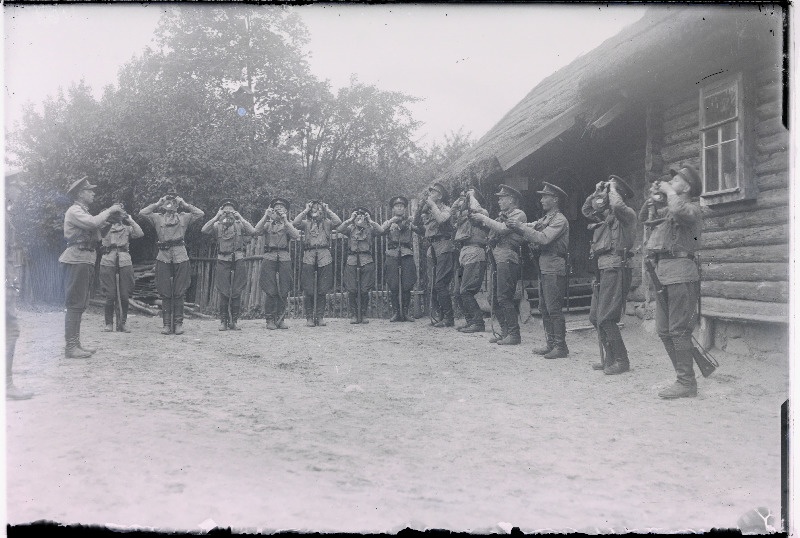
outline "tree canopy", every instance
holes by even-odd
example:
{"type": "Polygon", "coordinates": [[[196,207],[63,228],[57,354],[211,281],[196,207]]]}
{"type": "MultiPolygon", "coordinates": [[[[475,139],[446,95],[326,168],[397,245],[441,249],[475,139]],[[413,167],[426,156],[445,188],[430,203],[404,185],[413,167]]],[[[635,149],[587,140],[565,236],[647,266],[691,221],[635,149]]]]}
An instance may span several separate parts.
{"type": "Polygon", "coordinates": [[[413,136],[419,124],[408,107],[419,98],[366,84],[353,77],[349,85],[334,92],[327,81],[319,80],[310,72],[307,59],[308,32],[297,14],[283,7],[229,6],[224,8],[185,6],[168,10],[159,23],[153,44],[120,68],[116,85],[106,87],[98,100],[82,81],[47,99],[39,113],[30,105],[7,140],[16,158],[12,163],[25,169],[27,184],[13,218],[26,245],[61,247],[63,214],[69,203],[64,193],[70,182],[85,175],[98,185],[96,204],[104,207],[120,199],[132,213],[161,196],[170,182],[186,200],[210,212],[216,209],[222,196],[238,198],[245,216],[256,219],[273,196],[281,195],[301,203],[312,198],[323,198],[335,207],[383,204],[397,193],[412,195],[470,146],[469,136],[456,132],[441,147],[421,148],[413,136]],[[238,111],[233,96],[241,87],[252,92],[252,107],[238,111]]]}

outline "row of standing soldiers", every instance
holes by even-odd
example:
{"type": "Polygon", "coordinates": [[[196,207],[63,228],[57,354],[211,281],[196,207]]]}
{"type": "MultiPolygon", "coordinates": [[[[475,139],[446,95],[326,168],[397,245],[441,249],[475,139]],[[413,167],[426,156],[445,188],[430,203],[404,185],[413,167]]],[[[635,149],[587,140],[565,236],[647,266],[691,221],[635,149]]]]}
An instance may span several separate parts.
{"type": "MultiPolygon", "coordinates": [[[[391,199],[392,218],[379,225],[366,208],[357,208],[344,222],[323,202],[311,200],[291,222],[288,218],[289,200],[275,197],[255,227],[240,215],[235,200],[224,199],[216,215],[203,226],[202,232],[215,235],[218,245],[215,287],[221,297],[220,330],[236,330],[247,275],[242,263],[245,235],[265,235],[265,245],[259,283],[266,296],[265,315],[267,329],[284,329],[292,276],[289,241],[303,239],[301,279],[307,326],[325,325],[326,295],[333,287],[333,261],[329,245],[334,230],[350,238],[343,283],[348,293],[351,323],[363,323],[370,292],[375,286],[371,246],[375,235],[387,235],[385,271],[393,312],[390,321],[414,321],[408,312],[417,275],[413,257],[413,232],[428,240],[427,260],[433,328],[454,327],[454,299],[465,315],[466,323],[456,328],[463,333],[485,332],[484,316],[475,296],[490,271],[492,312],[501,329],[488,341],[500,345],[518,345],[521,341],[516,293],[521,274],[521,245],[526,241],[538,256],[539,303],[545,334],[545,345],[533,351],[549,359],[567,357],[566,326],[562,309],[568,277],[569,222],[560,210],[568,194],[547,181],[540,193],[544,216],[530,224],[520,206],[522,193],[504,184],[496,194],[500,212],[491,219],[479,192],[470,188],[451,203],[444,185],[435,182],[428,190],[420,211],[412,217],[408,212],[408,199],[399,195],[391,199]]],[[[645,247],[658,285],[656,316],[658,332],[678,374],[678,382],[660,394],[664,399],[695,395],[691,333],[695,325],[699,275],[693,259],[701,231],[701,215],[691,196],[699,193],[699,177],[692,167],[672,170],[670,178],[654,184],[652,194],[663,194],[665,201],[656,207],[655,196],[648,198],[639,217],[654,229],[645,247]]],[[[113,313],[119,309],[117,330],[128,332],[125,322],[134,279],[128,248],[129,240],[144,235],[138,224],[117,203],[94,217],[87,211],[96,188],[84,177],[69,187],[75,203],[65,214],[64,231],[68,246],[60,260],[66,268],[66,357],[86,357],[94,353],[80,344],[80,317],[88,302],[89,285],[93,278],[96,242],[101,241],[100,279],[106,298],[106,331],[113,331],[113,313]]],[[[599,184],[583,205],[583,214],[593,220],[592,258],[597,264],[590,316],[601,341],[601,362],[593,366],[611,376],[629,371],[629,359],[618,325],[631,281],[630,258],[635,237],[636,215],[627,204],[634,192],[620,177],[613,176],[599,184]]],[[[157,234],[156,285],[162,300],[163,334],[183,334],[183,298],[190,281],[189,259],[183,239],[189,224],[204,216],[203,211],[185,202],[172,188],[164,197],[142,209],[138,215],[152,222],[157,234]]]]}

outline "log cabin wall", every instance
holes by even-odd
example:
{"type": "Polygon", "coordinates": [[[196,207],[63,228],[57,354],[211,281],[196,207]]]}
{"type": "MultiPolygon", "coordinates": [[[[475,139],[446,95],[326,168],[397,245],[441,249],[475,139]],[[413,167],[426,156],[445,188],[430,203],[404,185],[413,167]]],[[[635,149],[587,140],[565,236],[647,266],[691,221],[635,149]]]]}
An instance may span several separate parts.
{"type": "MultiPolygon", "coordinates": [[[[742,69],[745,143],[742,161],[748,169],[746,180],[758,187],[755,199],[721,204],[703,205],[704,224],[700,256],[702,272],[701,288],[703,316],[710,325],[709,332],[718,348],[754,346],[749,352],[765,353],[787,349],[786,325],[788,321],[789,273],[789,192],[788,187],[789,135],[782,122],[782,90],[780,69],[766,59],[761,64],[742,69]]],[[[661,117],[661,139],[656,141],[665,172],[673,165],[688,162],[701,168],[699,92],[696,85],[687,83],[685,91],[675,93],[673,98],[664,101],[661,117]]]]}

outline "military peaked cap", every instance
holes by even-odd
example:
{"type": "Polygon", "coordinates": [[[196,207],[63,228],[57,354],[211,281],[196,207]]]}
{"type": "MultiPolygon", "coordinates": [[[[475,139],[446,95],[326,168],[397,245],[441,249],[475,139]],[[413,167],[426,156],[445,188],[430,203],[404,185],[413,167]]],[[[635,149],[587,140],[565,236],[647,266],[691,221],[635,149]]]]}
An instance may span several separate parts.
{"type": "Polygon", "coordinates": [[[67,191],[69,195],[73,196],[81,190],[86,190],[93,189],[98,186],[90,184],[88,180],[88,176],[84,176],[71,184],[67,191]]]}

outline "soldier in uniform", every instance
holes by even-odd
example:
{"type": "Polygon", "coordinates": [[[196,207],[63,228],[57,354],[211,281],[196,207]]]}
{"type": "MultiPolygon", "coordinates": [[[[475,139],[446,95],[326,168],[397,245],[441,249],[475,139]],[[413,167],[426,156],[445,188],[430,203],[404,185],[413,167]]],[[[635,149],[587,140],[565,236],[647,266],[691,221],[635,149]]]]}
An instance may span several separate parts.
{"type": "Polygon", "coordinates": [[[59,262],[63,264],[64,271],[65,299],[66,312],[65,317],[65,358],[87,358],[96,351],[83,348],[80,341],[80,328],[82,315],[88,303],[91,283],[94,279],[96,256],[95,248],[100,239],[100,228],[107,223],[110,216],[124,211],[119,204],[115,204],[94,216],[89,213],[88,206],[93,202],[95,185],[90,184],[87,176],[73,182],[67,192],[74,199],[74,204],[66,211],[64,221],[64,235],[68,246],[59,258],[59,262]]]}
{"type": "Polygon", "coordinates": [[[440,183],[436,182],[428,190],[428,195],[423,202],[423,207],[419,213],[420,222],[415,223],[430,243],[427,253],[428,280],[432,284],[431,305],[431,312],[438,312],[439,319],[434,321],[433,326],[438,328],[454,326],[454,317],[452,301],[450,294],[450,287],[453,275],[455,256],[455,245],[452,239],[454,230],[452,224],[447,189],[440,183]]]}
{"type": "Polygon", "coordinates": [[[304,210],[297,215],[293,221],[293,226],[304,233],[303,246],[303,258],[301,274],[301,284],[304,294],[304,309],[307,321],[305,325],[312,327],[316,325],[325,326],[324,316],[326,305],[326,295],[333,289],[333,260],[329,246],[332,234],[333,227],[338,227],[342,221],[326,204],[315,200],[307,203],[304,210]],[[314,293],[316,288],[316,311],[314,306],[315,300],[314,293]]]}
{"type": "Polygon", "coordinates": [[[143,237],[144,233],[138,223],[131,219],[128,214],[123,212],[109,216],[107,223],[101,230],[102,239],[101,243],[100,282],[105,298],[104,316],[105,320],[105,332],[112,332],[114,328],[113,323],[115,306],[121,311],[117,321],[117,331],[124,332],[130,332],[126,325],[127,315],[129,307],[129,300],[134,288],[134,276],[132,262],[129,252],[130,239],[135,239],[143,237]],[[120,277],[117,283],[117,273],[120,277]]]}
{"type": "Polygon", "coordinates": [[[358,207],[352,212],[351,216],[338,227],[337,231],[348,236],[349,251],[344,272],[343,285],[348,292],[349,304],[351,312],[350,324],[365,323],[369,321],[364,316],[367,310],[369,302],[369,293],[375,286],[374,262],[370,250],[374,236],[382,233],[382,227],[371,219],[371,213],[366,208],[358,207]],[[361,314],[359,317],[359,306],[361,314]]]}
{"type": "Polygon", "coordinates": [[[287,214],[290,204],[285,198],[276,197],[270,203],[264,215],[255,227],[255,235],[263,233],[265,237],[264,255],[259,276],[259,285],[266,295],[265,313],[266,328],[270,330],[281,329],[289,329],[284,322],[288,305],[288,295],[293,285],[291,258],[289,248],[290,240],[300,240],[300,233],[288,219],[287,214]]]}
{"type": "Polygon", "coordinates": [[[391,217],[381,225],[381,233],[388,236],[385,254],[385,265],[384,269],[387,283],[390,293],[393,314],[389,321],[394,322],[406,321],[413,322],[414,318],[408,314],[410,310],[411,291],[416,283],[417,278],[413,252],[413,240],[412,233],[418,230],[407,213],[408,199],[402,196],[394,196],[389,203],[392,213],[391,217]]]}
{"type": "Polygon", "coordinates": [[[454,240],[458,253],[457,267],[455,271],[453,295],[455,304],[460,304],[465,317],[465,325],[458,328],[459,332],[468,333],[483,332],[485,328],[483,313],[475,297],[480,290],[486,275],[486,247],[488,239],[488,233],[487,229],[470,218],[473,214],[480,214],[488,216],[488,211],[482,207],[484,201],[479,192],[473,189],[469,189],[453,203],[452,209],[456,218],[456,229],[454,240]]]}
{"type": "Polygon", "coordinates": [[[545,215],[536,222],[523,226],[512,224],[512,228],[521,231],[524,237],[539,253],[539,305],[546,337],[546,344],[543,348],[535,349],[534,353],[542,355],[547,359],[551,359],[567,357],[569,352],[565,339],[566,335],[566,327],[562,307],[567,284],[566,262],[569,238],[569,223],[558,207],[567,199],[566,193],[558,187],[545,181],[543,191],[536,191],[541,195],[541,202],[545,215]]]}
{"type": "Polygon", "coordinates": [[[496,272],[496,290],[493,290],[493,308],[501,328],[501,335],[491,338],[488,342],[503,345],[517,345],[521,342],[518,307],[514,299],[518,282],[521,276],[520,259],[520,247],[523,240],[520,234],[514,232],[522,227],[527,220],[527,216],[519,207],[522,197],[521,193],[508,185],[500,185],[500,190],[497,194],[500,212],[496,220],[482,213],[473,213],[472,219],[489,228],[488,245],[491,250],[494,264],[492,270],[496,272]]]}
{"type": "Polygon", "coordinates": [[[697,388],[693,365],[693,353],[692,332],[697,322],[697,306],[699,290],[699,272],[694,260],[694,252],[698,249],[702,228],[702,216],[699,204],[691,202],[692,197],[698,196],[702,189],[700,177],[695,167],[687,165],[670,169],[671,180],[653,185],[658,191],[666,195],[667,206],[665,219],[655,226],[645,246],[646,254],[654,264],[656,277],[663,289],[656,296],[656,328],[675,369],[678,378],[674,384],[658,393],[661,398],[670,399],[697,396],[697,388]]]}
{"type": "Polygon", "coordinates": [[[202,226],[201,232],[207,234],[214,234],[218,244],[217,262],[215,269],[215,288],[220,295],[220,331],[231,330],[240,330],[237,324],[241,309],[241,294],[247,284],[247,268],[244,263],[239,261],[245,256],[243,241],[243,235],[251,235],[255,234],[255,229],[238,211],[238,205],[235,200],[227,198],[222,201],[219,209],[215,216],[202,226]]]}
{"type": "Polygon", "coordinates": [[[204,216],[204,211],[186,202],[178,195],[174,187],[170,187],[167,193],[157,201],[140,210],[139,215],[152,223],[156,230],[158,251],[155,269],[156,279],[156,287],[161,297],[162,303],[163,328],[161,334],[183,334],[184,296],[191,282],[189,257],[184,242],[184,236],[190,224],[204,216]],[[178,212],[183,208],[189,212],[178,212]],[[164,213],[156,213],[158,208],[164,213]]]}
{"type": "Polygon", "coordinates": [[[608,181],[599,182],[594,193],[588,196],[582,208],[583,215],[597,222],[589,225],[589,229],[593,230],[590,257],[595,260],[597,265],[589,318],[597,330],[599,339],[604,351],[600,362],[591,366],[596,370],[602,370],[609,376],[629,371],[629,360],[626,348],[617,324],[620,320],[631,283],[632,271],[628,263],[636,234],[636,213],[625,201],[632,199],[634,192],[626,182],[617,176],[611,175],[608,181]]]}
{"type": "Polygon", "coordinates": [[[10,218],[13,204],[9,198],[5,215],[6,235],[6,269],[5,276],[6,300],[6,398],[10,400],[23,400],[33,398],[33,393],[23,391],[14,385],[12,368],[16,344],[19,334],[19,327],[16,310],[16,302],[19,291],[18,269],[19,265],[16,262],[16,253],[14,249],[16,239],[13,225],[10,218]]]}

